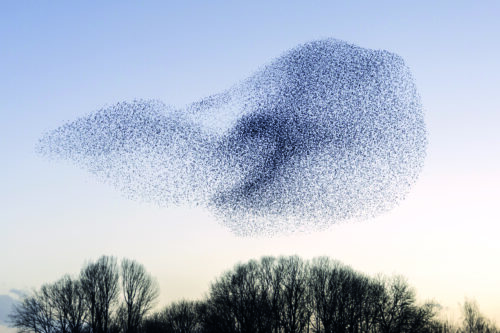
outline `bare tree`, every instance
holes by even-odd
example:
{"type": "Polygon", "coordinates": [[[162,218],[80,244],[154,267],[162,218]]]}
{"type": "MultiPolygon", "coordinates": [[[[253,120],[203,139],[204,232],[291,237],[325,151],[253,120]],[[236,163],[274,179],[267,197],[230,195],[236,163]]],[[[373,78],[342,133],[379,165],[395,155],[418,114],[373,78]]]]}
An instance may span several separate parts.
{"type": "Polygon", "coordinates": [[[278,261],[270,257],[265,257],[259,262],[252,260],[245,264],[237,264],[233,270],[226,273],[213,284],[201,318],[205,328],[210,332],[280,332],[280,313],[282,309],[282,280],[283,272],[278,269],[278,261]]]}
{"type": "Polygon", "coordinates": [[[138,330],[142,321],[146,315],[152,308],[159,295],[159,288],[157,283],[145,269],[144,266],[132,260],[127,259],[123,259],[121,263],[121,280],[124,299],[125,333],[136,333],[138,330]]]}
{"type": "Polygon", "coordinates": [[[260,279],[263,292],[267,300],[267,309],[266,307],[267,315],[267,322],[265,326],[269,332],[279,333],[281,325],[280,315],[281,307],[281,301],[283,273],[282,269],[278,269],[278,260],[273,257],[263,257],[260,261],[260,279]]]}
{"type": "Polygon", "coordinates": [[[380,331],[389,333],[406,332],[428,332],[433,323],[433,320],[436,314],[436,310],[437,304],[431,303],[427,303],[422,306],[416,305],[416,297],[414,289],[410,287],[405,279],[399,275],[391,278],[379,278],[378,282],[381,289],[377,306],[379,311],[377,317],[378,324],[380,331]]]}
{"type": "Polygon", "coordinates": [[[79,281],[75,281],[66,275],[54,284],[50,285],[46,285],[41,288],[41,293],[48,299],[53,310],[55,321],[61,333],[81,333],[84,329],[86,317],[87,317],[86,304],[80,282],[79,281]]]}
{"type": "Polygon", "coordinates": [[[9,316],[11,324],[21,332],[50,333],[56,333],[57,329],[54,320],[52,307],[48,298],[43,293],[35,292],[31,295],[25,297],[21,303],[15,306],[13,311],[9,316]]]}
{"type": "Polygon", "coordinates": [[[492,322],[486,318],[482,315],[476,302],[473,300],[466,299],[462,307],[463,321],[463,329],[464,333],[495,333],[500,332],[500,329],[492,322]]]}
{"type": "Polygon", "coordinates": [[[259,332],[260,315],[263,311],[261,302],[263,301],[258,279],[258,265],[256,261],[251,261],[245,264],[239,264],[233,270],[226,273],[211,286],[210,297],[208,301],[208,311],[206,319],[210,322],[206,323],[215,331],[226,332],[259,332]]]}
{"type": "Polygon", "coordinates": [[[390,333],[402,332],[406,327],[408,321],[411,315],[411,307],[415,302],[415,293],[409,286],[404,278],[400,276],[397,276],[392,278],[379,277],[378,282],[381,291],[377,306],[379,311],[377,317],[380,331],[390,333]]]}
{"type": "Polygon", "coordinates": [[[309,285],[311,298],[311,302],[314,312],[314,317],[313,325],[316,332],[368,332],[372,329],[374,313],[372,302],[373,297],[370,293],[371,289],[371,280],[362,274],[354,271],[350,268],[328,258],[323,257],[314,259],[311,266],[310,271],[309,285]]]}
{"type": "Polygon", "coordinates": [[[173,303],[162,311],[162,317],[165,324],[165,333],[192,333],[201,332],[201,325],[199,315],[199,308],[201,304],[197,302],[183,300],[173,303]]]}
{"type": "Polygon", "coordinates": [[[308,269],[307,265],[303,260],[296,256],[279,258],[276,269],[280,270],[283,274],[281,282],[280,312],[281,326],[285,333],[297,333],[304,332],[310,323],[311,313],[309,306],[308,281],[308,269]]]}
{"type": "Polygon", "coordinates": [[[110,329],[112,310],[113,306],[117,303],[119,292],[119,279],[118,268],[114,257],[103,256],[94,263],[87,264],[82,270],[80,276],[81,285],[83,294],[86,301],[89,312],[89,320],[90,328],[92,333],[108,333],[110,329]]]}
{"type": "Polygon", "coordinates": [[[144,333],[165,333],[167,332],[166,321],[164,317],[164,313],[162,312],[154,312],[154,313],[147,317],[143,322],[142,326],[141,326],[144,333]]]}

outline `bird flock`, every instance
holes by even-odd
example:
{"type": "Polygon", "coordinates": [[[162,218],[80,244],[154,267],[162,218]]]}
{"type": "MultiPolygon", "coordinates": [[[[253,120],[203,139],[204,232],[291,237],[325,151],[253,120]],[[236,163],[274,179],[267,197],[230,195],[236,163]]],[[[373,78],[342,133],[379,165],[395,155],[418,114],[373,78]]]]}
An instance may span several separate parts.
{"type": "Polygon", "coordinates": [[[156,100],[138,100],[116,104],[70,122],[45,134],[38,143],[37,150],[47,156],[71,160],[133,199],[156,203],[163,206],[203,206],[235,234],[245,236],[282,234],[302,230],[320,230],[338,222],[370,218],[390,210],[403,200],[416,180],[423,166],[427,141],[422,107],[412,75],[401,57],[388,51],[366,49],[337,39],[327,39],[305,43],[287,51],[250,76],[221,93],[207,97],[182,108],[173,107],[156,100]]]}

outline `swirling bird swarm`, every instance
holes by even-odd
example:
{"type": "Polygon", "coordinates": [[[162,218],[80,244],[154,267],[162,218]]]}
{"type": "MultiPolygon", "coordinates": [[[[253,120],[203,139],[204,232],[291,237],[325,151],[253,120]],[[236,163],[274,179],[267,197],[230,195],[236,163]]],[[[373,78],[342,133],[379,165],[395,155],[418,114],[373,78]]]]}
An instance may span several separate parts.
{"type": "Polygon", "coordinates": [[[38,149],[42,154],[71,160],[117,188],[131,198],[155,202],[161,205],[193,205],[206,207],[234,232],[240,235],[265,235],[323,228],[338,221],[373,217],[396,206],[406,195],[422,169],[426,145],[426,133],[421,103],[411,74],[401,57],[387,51],[365,49],[333,38],[304,44],[288,51],[241,82],[224,92],[205,98],[182,109],[167,106],[159,101],[138,101],[119,103],[67,124],[48,133],[39,142],[38,149]]]}

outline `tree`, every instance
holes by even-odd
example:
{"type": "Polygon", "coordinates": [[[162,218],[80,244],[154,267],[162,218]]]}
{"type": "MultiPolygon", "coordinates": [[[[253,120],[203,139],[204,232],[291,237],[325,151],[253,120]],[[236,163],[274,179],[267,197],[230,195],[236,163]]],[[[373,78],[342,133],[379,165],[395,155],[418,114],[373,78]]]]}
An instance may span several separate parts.
{"type": "Polygon", "coordinates": [[[65,333],[80,333],[84,331],[85,321],[87,317],[86,304],[80,282],[72,279],[66,275],[54,284],[41,287],[41,292],[48,298],[56,319],[60,332],[65,333]]]}
{"type": "Polygon", "coordinates": [[[94,263],[87,264],[81,271],[80,278],[82,290],[89,312],[89,320],[90,328],[92,333],[108,333],[110,329],[112,310],[113,306],[117,303],[119,292],[119,279],[118,268],[114,257],[103,256],[94,263]]]}
{"type": "Polygon", "coordinates": [[[470,300],[466,299],[462,307],[463,321],[464,333],[493,333],[500,332],[500,329],[497,328],[495,324],[491,322],[482,315],[477,304],[474,300],[470,300]]]}
{"type": "Polygon", "coordinates": [[[267,304],[266,309],[267,315],[263,318],[267,318],[267,323],[263,324],[268,329],[264,331],[279,333],[280,332],[281,322],[280,318],[281,302],[283,271],[278,268],[278,260],[273,257],[263,257],[260,261],[260,281],[267,304]]]}
{"type": "Polygon", "coordinates": [[[373,302],[372,283],[370,279],[362,274],[354,271],[350,268],[341,264],[342,263],[332,261],[328,258],[323,257],[313,260],[310,271],[309,285],[311,297],[311,302],[315,318],[313,325],[317,332],[368,332],[373,328],[375,313],[373,302]]]}
{"type": "Polygon", "coordinates": [[[285,333],[296,333],[303,332],[308,325],[312,314],[309,305],[308,282],[308,265],[296,255],[291,257],[280,257],[276,269],[284,273],[280,286],[280,312],[281,326],[285,333]]]}
{"type": "Polygon", "coordinates": [[[380,331],[389,333],[408,332],[428,332],[435,314],[436,304],[431,303],[427,303],[422,306],[417,306],[415,292],[403,277],[396,276],[389,279],[385,278],[379,278],[378,282],[380,288],[380,292],[377,306],[378,308],[377,320],[380,331]]]}
{"type": "Polygon", "coordinates": [[[125,318],[125,333],[136,333],[146,315],[152,308],[159,295],[159,288],[157,283],[145,269],[144,266],[132,260],[127,259],[123,259],[121,263],[121,278],[124,301],[123,307],[125,318]]]}
{"type": "Polygon", "coordinates": [[[199,315],[199,310],[202,303],[190,301],[182,300],[181,301],[173,303],[170,306],[166,307],[162,313],[162,317],[165,323],[165,333],[195,333],[201,331],[201,325],[199,315]]]}
{"type": "Polygon", "coordinates": [[[142,326],[143,332],[148,333],[164,333],[167,331],[166,324],[166,320],[165,320],[163,312],[156,312],[144,319],[142,326]]]}
{"type": "Polygon", "coordinates": [[[35,292],[30,296],[26,296],[20,304],[15,306],[13,311],[9,316],[12,326],[17,328],[21,332],[50,333],[56,333],[57,331],[54,320],[52,307],[51,306],[50,301],[43,293],[35,292]]]}
{"type": "Polygon", "coordinates": [[[265,257],[258,261],[252,260],[247,263],[236,265],[232,270],[227,272],[211,286],[209,296],[205,303],[201,303],[199,307],[199,316],[205,332],[281,332],[281,325],[280,314],[282,307],[283,271],[279,269],[278,260],[272,257],[265,257]]]}
{"type": "Polygon", "coordinates": [[[21,331],[28,331],[48,333],[54,332],[63,333],[80,333],[84,331],[86,314],[86,309],[85,304],[79,283],[72,280],[68,275],[53,284],[46,284],[41,287],[40,291],[36,291],[30,296],[25,297],[21,304],[16,307],[10,317],[13,325],[21,331]]]}
{"type": "Polygon", "coordinates": [[[246,264],[240,264],[235,267],[234,270],[226,273],[211,286],[210,295],[207,306],[207,312],[205,317],[208,326],[215,331],[226,332],[269,332],[270,314],[266,291],[262,288],[260,269],[258,262],[252,260],[246,264]]]}

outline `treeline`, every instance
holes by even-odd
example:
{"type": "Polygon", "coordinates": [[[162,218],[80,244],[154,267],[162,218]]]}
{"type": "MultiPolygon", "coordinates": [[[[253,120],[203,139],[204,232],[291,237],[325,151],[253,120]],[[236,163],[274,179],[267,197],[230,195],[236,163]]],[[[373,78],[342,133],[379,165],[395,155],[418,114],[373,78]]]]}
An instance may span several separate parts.
{"type": "Polygon", "coordinates": [[[118,332],[135,333],[142,332],[141,326],[145,317],[155,304],[159,294],[159,286],[142,265],[134,261],[126,259],[122,260],[119,267],[115,257],[103,256],[95,262],[90,262],[83,267],[78,278],[74,279],[69,276],[65,276],[55,283],[43,285],[39,290],[24,298],[21,303],[16,306],[10,317],[11,325],[15,327],[21,332],[50,333],[109,333],[118,332]]]}
{"type": "Polygon", "coordinates": [[[144,332],[153,333],[189,332],[220,333],[252,332],[287,333],[319,332],[352,333],[357,332],[406,333],[415,332],[444,333],[473,332],[482,333],[500,331],[480,314],[474,302],[465,302],[464,322],[462,326],[439,319],[439,305],[433,302],[418,303],[414,289],[401,277],[370,277],[336,261],[324,257],[306,261],[294,256],[277,258],[265,257],[258,261],[253,260],[243,264],[239,264],[221,276],[211,285],[209,293],[203,301],[182,301],[174,303],[147,318],[143,326],[144,332]]]}
{"type": "Polygon", "coordinates": [[[417,332],[442,333],[479,333],[500,332],[493,324],[482,316],[474,302],[465,302],[463,309],[464,320],[461,326],[439,319],[439,305],[433,302],[418,303],[414,291],[402,277],[370,277],[338,262],[324,257],[306,261],[294,256],[277,258],[268,257],[239,264],[213,282],[206,297],[200,301],[183,301],[172,303],[160,311],[148,314],[158,293],[158,289],[142,266],[132,261],[124,260],[119,274],[114,258],[104,257],[84,267],[77,281],[66,277],[52,285],[43,286],[40,291],[28,297],[16,308],[11,317],[14,325],[22,331],[46,333],[118,333],[122,332],[149,333],[293,333],[333,332],[338,333],[372,332],[395,333],[417,332]],[[110,281],[121,281],[122,301],[116,295],[120,284],[113,282],[114,288],[106,287],[110,281]],[[132,265],[140,274],[128,274],[132,265]],[[150,281],[145,285],[130,282],[137,281],[150,281]],[[148,297],[136,297],[145,291],[148,297]],[[79,291],[73,294],[66,290],[72,289],[79,291]],[[89,275],[97,278],[87,279],[89,269],[89,275]]]}

